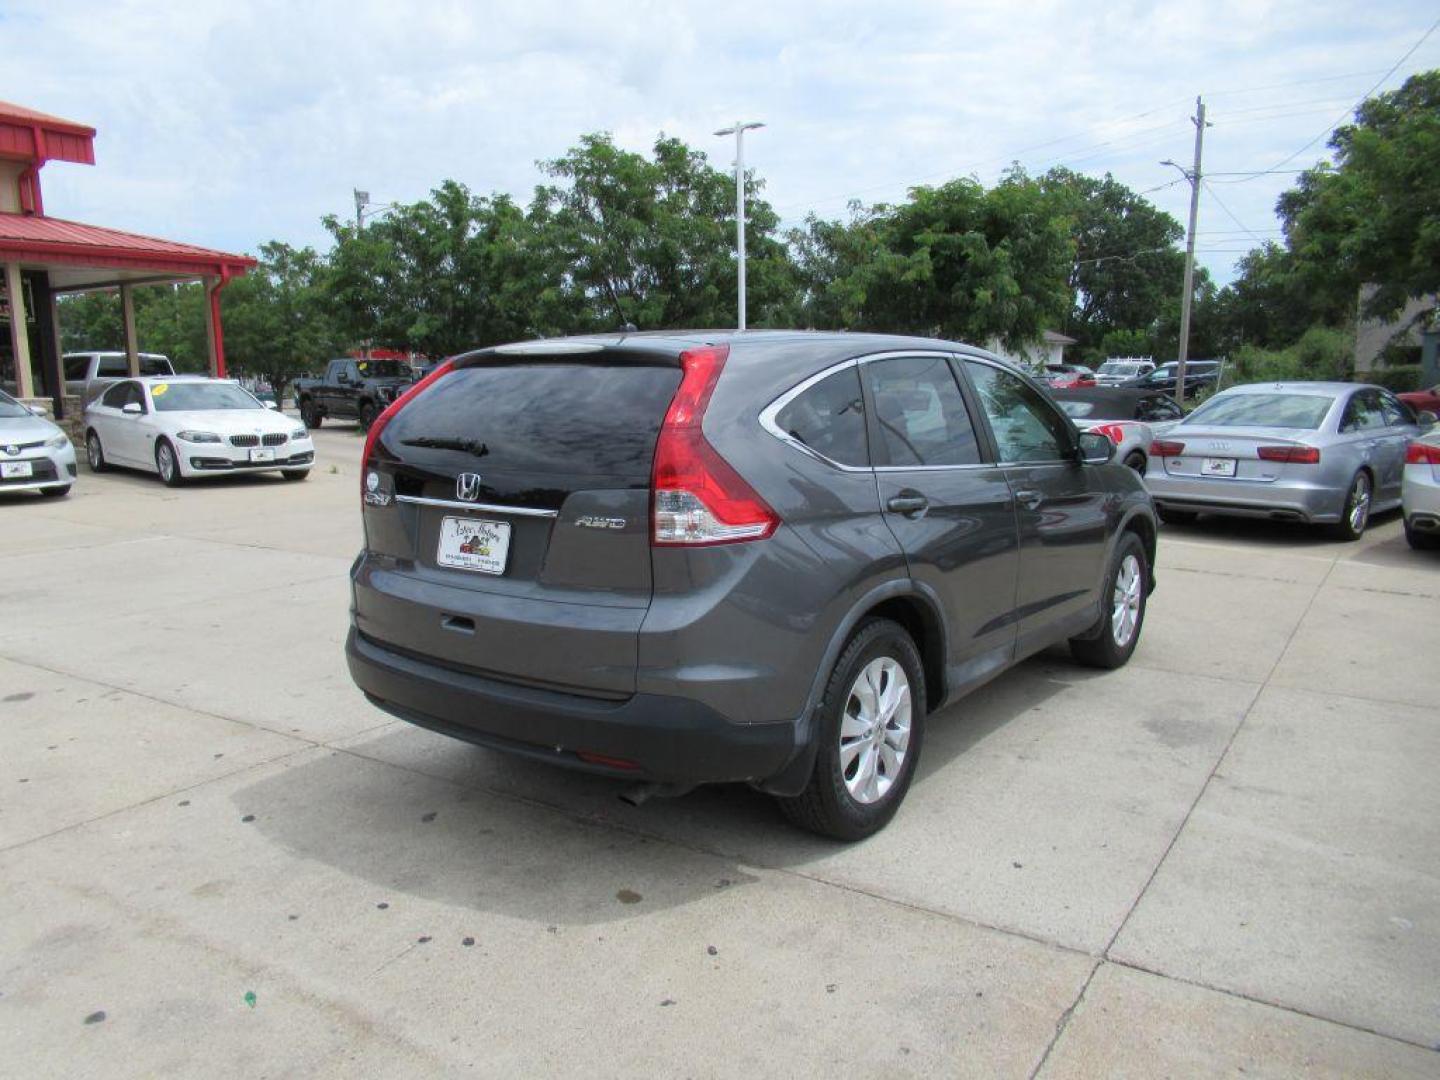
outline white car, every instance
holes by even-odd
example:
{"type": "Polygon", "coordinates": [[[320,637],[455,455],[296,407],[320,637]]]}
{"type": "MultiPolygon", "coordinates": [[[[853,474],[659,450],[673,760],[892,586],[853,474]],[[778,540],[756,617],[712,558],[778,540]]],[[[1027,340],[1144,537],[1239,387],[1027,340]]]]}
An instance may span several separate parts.
{"type": "Polygon", "coordinates": [[[1129,379],[1146,375],[1155,370],[1156,365],[1150,359],[1124,358],[1108,360],[1100,365],[1096,372],[1096,384],[1102,386],[1117,386],[1129,379]]]}
{"type": "MultiPolygon", "coordinates": [[[[1402,501],[1405,534],[1410,546],[1418,550],[1440,550],[1440,433],[1433,433],[1414,440],[1407,447],[1402,480],[1402,501]]],[[[1422,423],[1431,416],[1422,413],[1422,423]]]]}
{"type": "Polygon", "coordinates": [[[43,410],[26,406],[0,390],[0,492],[37,491],[44,495],[58,497],[67,494],[76,476],[76,456],[68,437],[57,425],[44,417],[43,410]]]}
{"type": "Polygon", "coordinates": [[[177,486],[189,478],[209,474],[279,470],[287,481],[305,479],[314,461],[314,446],[307,428],[257,400],[232,380],[180,376],[126,379],[112,385],[85,409],[87,455],[91,468],[98,472],[113,464],[156,472],[167,485],[177,486]]]}

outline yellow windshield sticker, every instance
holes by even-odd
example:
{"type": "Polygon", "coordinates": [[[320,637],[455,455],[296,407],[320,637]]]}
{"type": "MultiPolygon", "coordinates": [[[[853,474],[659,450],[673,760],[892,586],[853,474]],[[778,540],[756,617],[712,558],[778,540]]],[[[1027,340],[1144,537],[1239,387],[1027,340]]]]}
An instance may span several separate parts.
{"type": "Polygon", "coordinates": [[[168,383],[160,383],[152,385],[152,397],[158,397],[164,395],[168,389],[168,383]]]}

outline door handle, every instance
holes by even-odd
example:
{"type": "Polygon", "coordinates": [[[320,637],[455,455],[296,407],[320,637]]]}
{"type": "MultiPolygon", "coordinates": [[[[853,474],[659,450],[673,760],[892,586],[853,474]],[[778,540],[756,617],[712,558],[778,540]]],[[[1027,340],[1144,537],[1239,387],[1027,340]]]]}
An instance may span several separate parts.
{"type": "Polygon", "coordinates": [[[1022,489],[1014,493],[1015,498],[1020,505],[1029,510],[1036,509],[1043,501],[1043,492],[1032,489],[1022,489]]]}
{"type": "Polygon", "coordinates": [[[914,491],[893,496],[887,502],[887,506],[890,511],[907,516],[913,516],[921,513],[928,508],[928,498],[914,491]]]}

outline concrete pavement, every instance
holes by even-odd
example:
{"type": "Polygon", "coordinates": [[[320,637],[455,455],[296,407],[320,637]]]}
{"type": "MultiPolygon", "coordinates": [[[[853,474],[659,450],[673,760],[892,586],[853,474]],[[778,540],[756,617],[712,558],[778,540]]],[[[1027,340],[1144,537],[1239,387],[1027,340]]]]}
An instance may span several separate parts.
{"type": "Polygon", "coordinates": [[[308,482],[232,477],[173,491],[139,474],[83,475],[68,500],[0,499],[0,561],[7,617],[0,624],[0,1058],[25,1075],[736,1075],[1437,1075],[1440,1065],[1440,789],[1436,789],[1440,562],[1409,551],[1392,516],[1355,545],[1335,545],[1292,527],[1206,521],[1162,536],[1159,587],[1133,664],[1108,675],[1072,666],[1061,651],[1034,659],[932,720],[921,772],[897,821],[866,844],[837,847],[789,829],[765,797],[733,787],[628,808],[613,783],[505,758],[391,721],[363,701],[343,669],[347,570],[359,543],[357,434],[345,425],[318,432],[319,463],[308,482]]]}

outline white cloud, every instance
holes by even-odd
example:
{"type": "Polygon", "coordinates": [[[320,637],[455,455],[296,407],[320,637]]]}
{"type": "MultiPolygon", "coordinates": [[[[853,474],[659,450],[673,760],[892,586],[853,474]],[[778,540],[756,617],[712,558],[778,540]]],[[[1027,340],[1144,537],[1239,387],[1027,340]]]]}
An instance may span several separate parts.
{"type": "MultiPolygon", "coordinates": [[[[586,131],[611,130],[624,145],[644,149],[661,130],[693,143],[726,168],[732,149],[710,132],[737,117],[769,122],[747,145],[747,156],[783,217],[841,213],[848,197],[894,200],[912,183],[971,173],[990,183],[1013,157],[1035,170],[1062,162],[1149,189],[1175,177],[1158,159],[1189,161],[1193,96],[1205,92],[1215,126],[1207,134],[1207,172],[1268,167],[1323,129],[1380,76],[1423,31],[1421,11],[1399,0],[1357,6],[1340,1],[1092,4],[922,1],[881,9],[870,3],[473,3],[158,3],[126,0],[89,4],[12,0],[0,15],[0,97],[93,124],[99,129],[96,170],[54,163],[44,173],[51,213],[234,249],[251,249],[270,237],[323,245],[322,213],[348,214],[352,185],[382,200],[419,198],[445,177],[526,200],[539,177],[535,161],[560,155],[586,131]]],[[[1242,224],[1264,237],[1275,227],[1272,203],[1290,176],[1215,187],[1242,224]]],[[[1248,236],[1208,197],[1202,209],[1202,259],[1222,281],[1248,236]]],[[[1183,220],[1188,190],[1179,183],[1152,198],[1183,220]]],[[[1440,64],[1439,34],[1396,75],[1440,64]]]]}

